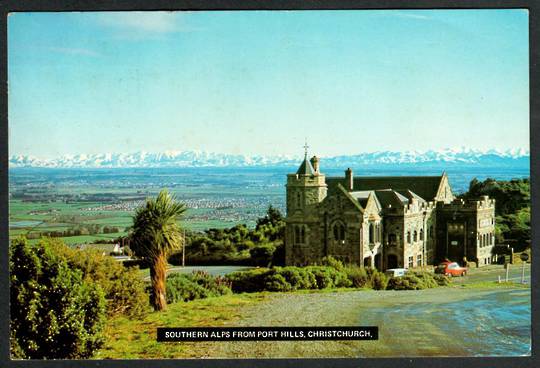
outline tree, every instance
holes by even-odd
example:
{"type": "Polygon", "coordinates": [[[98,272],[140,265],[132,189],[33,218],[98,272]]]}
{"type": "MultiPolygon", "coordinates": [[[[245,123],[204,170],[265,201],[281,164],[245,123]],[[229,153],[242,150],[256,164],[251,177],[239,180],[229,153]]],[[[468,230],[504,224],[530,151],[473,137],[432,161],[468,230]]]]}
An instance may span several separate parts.
{"type": "Polygon", "coordinates": [[[90,358],[93,354],[105,341],[102,332],[105,322],[105,298],[100,286],[84,280],[81,271],[71,269],[65,257],[54,252],[53,248],[44,242],[31,246],[23,237],[13,241],[10,247],[9,261],[10,267],[10,340],[12,358],[27,359],[79,359],[90,358]]]}
{"type": "Polygon", "coordinates": [[[158,195],[155,199],[149,198],[144,205],[137,209],[134,216],[132,230],[130,236],[130,247],[135,255],[148,260],[150,267],[151,285],[152,287],[150,301],[154,309],[158,311],[166,309],[166,275],[167,257],[172,251],[181,247],[182,240],[180,227],[177,222],[187,209],[184,204],[179,202],[164,189],[158,195]]]}
{"type": "Polygon", "coordinates": [[[282,215],[278,208],[274,208],[271,204],[268,208],[267,213],[264,217],[258,219],[257,222],[257,228],[258,228],[263,225],[270,224],[275,227],[277,226],[284,220],[282,215]]]}

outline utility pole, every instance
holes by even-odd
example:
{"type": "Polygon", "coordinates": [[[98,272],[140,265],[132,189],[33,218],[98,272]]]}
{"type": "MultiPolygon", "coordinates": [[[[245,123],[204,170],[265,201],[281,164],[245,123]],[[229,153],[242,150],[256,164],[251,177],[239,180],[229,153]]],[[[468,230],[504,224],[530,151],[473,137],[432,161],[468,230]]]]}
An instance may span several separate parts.
{"type": "Polygon", "coordinates": [[[183,230],[182,243],[182,267],[185,267],[185,230],[183,230]]]}

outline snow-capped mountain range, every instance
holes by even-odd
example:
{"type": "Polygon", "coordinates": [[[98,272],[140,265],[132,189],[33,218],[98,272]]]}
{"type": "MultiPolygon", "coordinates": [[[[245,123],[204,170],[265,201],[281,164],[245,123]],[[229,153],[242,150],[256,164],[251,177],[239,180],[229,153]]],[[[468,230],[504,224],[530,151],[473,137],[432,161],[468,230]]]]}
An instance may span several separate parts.
{"type": "MultiPolygon", "coordinates": [[[[25,167],[54,168],[120,168],[129,167],[133,168],[170,167],[264,167],[293,166],[298,165],[303,157],[282,155],[274,156],[225,154],[194,151],[166,151],[161,153],[152,153],[144,152],[65,155],[61,157],[50,159],[43,159],[32,156],[22,155],[13,155],[9,157],[9,164],[10,168],[25,167]]],[[[507,150],[478,150],[463,148],[452,149],[396,152],[392,151],[381,151],[329,157],[321,157],[321,166],[329,168],[357,167],[362,166],[415,165],[435,166],[448,165],[498,167],[507,167],[511,166],[528,167],[530,155],[528,150],[522,148],[507,150]]]]}

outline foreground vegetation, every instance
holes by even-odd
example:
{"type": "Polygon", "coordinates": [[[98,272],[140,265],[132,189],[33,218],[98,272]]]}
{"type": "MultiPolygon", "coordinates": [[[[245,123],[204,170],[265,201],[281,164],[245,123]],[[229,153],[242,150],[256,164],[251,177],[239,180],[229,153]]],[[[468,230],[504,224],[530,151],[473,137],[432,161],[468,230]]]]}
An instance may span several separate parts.
{"type": "Polygon", "coordinates": [[[106,319],[124,315],[129,318],[140,318],[148,312],[148,295],[137,270],[128,270],[111,258],[92,251],[78,251],[69,248],[59,241],[51,239],[45,239],[36,244],[29,244],[25,238],[13,240],[10,249],[10,338],[11,354],[13,358],[34,359],[89,358],[101,347],[105,340],[103,329],[106,319]]]}
{"type": "Polygon", "coordinates": [[[259,302],[265,299],[268,295],[264,293],[257,294],[231,294],[219,297],[213,297],[186,302],[178,302],[171,304],[166,311],[151,313],[140,319],[131,319],[124,316],[115,317],[108,320],[105,330],[105,343],[100,351],[93,357],[99,359],[158,359],[203,357],[209,353],[204,347],[205,343],[160,343],[156,341],[156,333],[157,327],[176,327],[187,326],[194,327],[213,326],[217,327],[240,319],[242,308],[259,302]]]}

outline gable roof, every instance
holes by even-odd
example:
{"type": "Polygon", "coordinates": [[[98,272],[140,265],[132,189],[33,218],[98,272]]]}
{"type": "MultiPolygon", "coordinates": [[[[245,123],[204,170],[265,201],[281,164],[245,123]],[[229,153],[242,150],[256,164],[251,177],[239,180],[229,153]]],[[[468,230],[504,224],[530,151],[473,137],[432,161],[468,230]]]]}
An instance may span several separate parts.
{"type": "Polygon", "coordinates": [[[397,191],[397,192],[410,200],[415,199],[416,199],[420,202],[426,202],[426,200],[418,195],[412,191],[408,189],[406,190],[401,190],[397,191]]]}
{"type": "Polygon", "coordinates": [[[364,213],[364,207],[361,205],[359,200],[351,195],[351,193],[346,190],[339,182],[337,185],[337,189],[342,192],[345,196],[347,198],[353,203],[354,207],[360,211],[362,213],[364,213]]]}
{"type": "Polygon", "coordinates": [[[298,170],[296,174],[301,175],[314,175],[315,173],[315,171],[310,161],[306,157],[303,161],[298,170]]]}
{"type": "MultiPolygon", "coordinates": [[[[354,177],[353,188],[354,191],[361,191],[376,190],[391,189],[397,191],[404,191],[409,190],[428,201],[434,200],[445,174],[438,176],[405,176],[371,177],[354,177]]],[[[334,189],[339,184],[345,186],[346,179],[342,177],[328,177],[326,181],[329,191],[334,189]]]]}
{"type": "Polygon", "coordinates": [[[389,189],[382,190],[376,190],[375,192],[378,199],[382,206],[382,207],[387,208],[389,205],[394,208],[398,208],[403,207],[409,203],[409,201],[407,198],[393,190],[389,189]]]}

